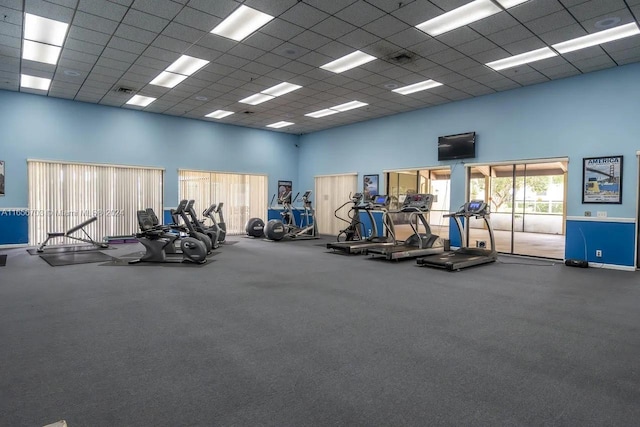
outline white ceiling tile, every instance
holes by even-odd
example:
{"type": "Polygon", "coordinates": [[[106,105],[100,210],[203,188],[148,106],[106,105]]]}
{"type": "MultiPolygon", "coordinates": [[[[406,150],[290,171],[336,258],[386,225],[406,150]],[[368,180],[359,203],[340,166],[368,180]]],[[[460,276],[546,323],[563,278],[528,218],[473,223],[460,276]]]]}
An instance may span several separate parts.
{"type": "Polygon", "coordinates": [[[459,45],[473,41],[482,38],[475,31],[470,28],[465,26],[448,32],[437,37],[439,41],[451,47],[455,47],[459,45]]]}
{"type": "Polygon", "coordinates": [[[169,21],[165,19],[146,13],[133,9],[129,9],[122,22],[132,26],[154,32],[160,32],[168,25],[169,21]]]}
{"type": "Polygon", "coordinates": [[[69,30],[68,39],[74,39],[92,43],[104,46],[109,41],[110,35],[101,32],[95,31],[77,26],[76,25],[72,25],[69,30]]]}
{"type": "MultiPolygon", "coordinates": [[[[528,22],[549,14],[562,10],[563,8],[562,4],[560,4],[558,0],[536,0],[534,1],[529,1],[518,6],[509,9],[509,13],[522,22],[528,22]]],[[[505,12],[500,12],[504,14],[505,12]]]]}
{"type": "Polygon", "coordinates": [[[519,24],[517,20],[507,13],[499,13],[476,22],[469,24],[469,27],[483,35],[487,35],[513,27],[519,24]]]}
{"type": "MultiPolygon", "coordinates": [[[[126,52],[108,47],[103,51],[102,57],[113,59],[118,61],[130,63],[134,63],[139,56],[130,52],[126,52]]],[[[63,52],[64,54],[64,49],[63,52]]]]}
{"type": "Polygon", "coordinates": [[[314,67],[297,61],[292,61],[286,64],[285,64],[280,67],[281,69],[292,73],[299,74],[304,74],[314,69],[314,67]]]}
{"type": "Polygon", "coordinates": [[[199,10],[188,7],[186,7],[178,14],[173,21],[190,27],[209,32],[212,29],[222,21],[222,19],[213,15],[208,14],[199,10]]]}
{"type": "Polygon", "coordinates": [[[167,19],[171,20],[180,12],[183,6],[170,0],[135,0],[131,7],[135,9],[167,19]]]}
{"type": "Polygon", "coordinates": [[[381,38],[385,38],[410,28],[410,26],[404,23],[398,19],[390,15],[386,15],[362,27],[364,30],[368,31],[381,38]]]}
{"type": "Polygon", "coordinates": [[[25,0],[24,7],[24,12],[48,18],[67,23],[70,23],[74,13],[74,9],[62,6],[45,1],[39,0],[25,0]]]}
{"type": "Polygon", "coordinates": [[[311,28],[311,30],[319,34],[325,34],[334,39],[337,39],[344,35],[353,31],[357,28],[356,27],[342,20],[333,17],[329,17],[311,28]]]}
{"type": "Polygon", "coordinates": [[[200,30],[177,23],[170,23],[162,32],[163,35],[188,42],[189,43],[194,43],[201,39],[209,34],[209,32],[200,30]]]}
{"type": "Polygon", "coordinates": [[[219,64],[228,66],[234,68],[241,68],[250,61],[233,55],[228,54],[224,54],[217,58],[216,62],[219,64]]]}
{"type": "Polygon", "coordinates": [[[147,44],[137,42],[113,36],[107,46],[109,48],[115,49],[135,54],[141,54],[147,48],[147,44]]]}
{"type": "Polygon", "coordinates": [[[576,21],[566,10],[562,10],[531,21],[527,23],[527,27],[536,34],[546,33],[553,30],[557,30],[568,26],[577,24],[576,21]]]}
{"type": "Polygon", "coordinates": [[[230,1],[226,1],[197,0],[190,0],[187,4],[187,6],[207,13],[215,16],[222,19],[226,18],[229,15],[237,8],[240,6],[240,2],[230,1]]]}
{"type": "Polygon", "coordinates": [[[431,2],[427,0],[417,0],[403,5],[390,13],[411,26],[415,26],[430,19],[442,14],[443,13],[442,9],[436,6],[431,2]]]}
{"type": "Polygon", "coordinates": [[[120,24],[118,28],[115,33],[115,36],[125,39],[141,43],[148,44],[152,42],[156,37],[157,33],[128,25],[126,24],[120,24]]]}
{"type": "Polygon", "coordinates": [[[381,38],[361,29],[356,29],[356,30],[342,37],[341,37],[340,41],[344,44],[356,49],[361,49],[367,46],[377,42],[381,40],[381,38]]]}
{"type": "Polygon", "coordinates": [[[113,34],[118,26],[118,22],[111,20],[103,18],[80,11],[77,11],[73,19],[73,26],[78,26],[87,29],[103,33],[109,35],[113,34]]]}
{"type": "Polygon", "coordinates": [[[65,43],[65,49],[69,49],[96,55],[100,55],[105,46],[91,43],[68,38],[65,43]]]}
{"type": "MultiPolygon", "coordinates": [[[[306,31],[292,38],[290,41],[298,45],[306,48],[312,50],[314,50],[332,41],[330,38],[325,37],[320,34],[313,31],[306,31]]],[[[325,35],[329,33],[324,32],[325,35]]]]}
{"type": "Polygon", "coordinates": [[[328,14],[307,4],[299,1],[298,3],[279,16],[278,18],[300,26],[308,28],[328,18],[328,14]]]}
{"type": "Polygon", "coordinates": [[[256,62],[269,66],[273,67],[278,68],[291,61],[290,60],[281,56],[270,53],[267,53],[256,59],[256,62]]]}
{"type": "Polygon", "coordinates": [[[276,18],[272,20],[260,29],[259,31],[266,34],[277,38],[281,40],[287,41],[306,30],[303,27],[296,25],[281,19],[276,18]]]}
{"type": "Polygon", "coordinates": [[[624,0],[591,0],[569,8],[570,11],[578,20],[583,21],[598,16],[603,15],[626,8],[624,0]]]}
{"type": "Polygon", "coordinates": [[[84,53],[67,49],[63,49],[60,56],[60,60],[65,59],[93,64],[97,61],[98,57],[99,56],[84,53]]]}
{"type": "Polygon", "coordinates": [[[259,57],[266,53],[265,51],[243,44],[239,44],[228,51],[228,54],[234,55],[248,60],[254,60],[259,57]]]}
{"type": "Polygon", "coordinates": [[[270,51],[275,49],[283,43],[283,40],[277,38],[261,32],[255,32],[247,38],[243,40],[243,44],[245,44],[266,51],[270,51]]]}
{"type": "Polygon", "coordinates": [[[127,12],[127,7],[110,2],[105,1],[83,0],[79,0],[78,9],[87,13],[115,21],[121,21],[127,12]]]}
{"type": "Polygon", "coordinates": [[[244,4],[250,7],[275,17],[283,13],[292,7],[297,4],[298,0],[271,0],[267,2],[263,0],[245,0],[244,4]]]}
{"type": "Polygon", "coordinates": [[[329,57],[313,51],[308,53],[297,60],[303,63],[314,67],[318,67],[332,61],[334,58],[329,57]]]}
{"type": "Polygon", "coordinates": [[[178,53],[182,54],[184,52],[192,45],[190,43],[182,40],[180,40],[163,35],[159,35],[154,41],[151,46],[178,53]]]}

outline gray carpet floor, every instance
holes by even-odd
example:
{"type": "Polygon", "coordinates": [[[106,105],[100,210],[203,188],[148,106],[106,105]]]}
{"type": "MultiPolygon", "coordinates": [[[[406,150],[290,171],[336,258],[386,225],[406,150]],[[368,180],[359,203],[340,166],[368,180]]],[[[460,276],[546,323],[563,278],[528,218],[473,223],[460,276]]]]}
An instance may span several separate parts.
{"type": "MultiPolygon", "coordinates": [[[[315,241],[271,243],[234,237],[240,243],[222,247],[206,268],[163,268],[88,264],[53,268],[21,249],[8,251],[7,266],[0,270],[0,426],[41,426],[64,418],[71,426],[287,426],[576,425],[637,426],[640,419],[640,291],[637,273],[570,267],[501,256],[502,262],[453,273],[416,266],[414,261],[392,263],[360,256],[330,254],[315,241]]],[[[108,255],[129,254],[139,246],[122,245],[108,255]]]]}

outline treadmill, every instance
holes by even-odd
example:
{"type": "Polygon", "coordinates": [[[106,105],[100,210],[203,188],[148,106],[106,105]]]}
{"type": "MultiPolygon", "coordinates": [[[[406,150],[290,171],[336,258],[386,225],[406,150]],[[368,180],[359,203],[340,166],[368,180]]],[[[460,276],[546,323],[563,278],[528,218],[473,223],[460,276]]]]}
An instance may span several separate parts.
{"type": "MultiPolygon", "coordinates": [[[[360,211],[366,212],[371,222],[372,234],[365,239],[361,240],[326,243],[327,249],[331,249],[335,252],[341,252],[347,254],[358,254],[363,253],[367,248],[382,245],[394,245],[394,238],[385,236],[379,232],[373,213],[375,211],[383,211],[383,223],[386,217],[384,214],[388,209],[390,202],[390,197],[387,195],[375,195],[373,199],[367,202],[361,202],[356,208],[360,211]]],[[[386,228],[391,230],[393,236],[393,224],[389,225],[385,224],[386,228]]]]}
{"type": "MultiPolygon", "coordinates": [[[[388,260],[395,260],[420,257],[444,252],[444,246],[442,240],[436,235],[432,234],[425,214],[430,211],[434,198],[433,194],[407,194],[400,211],[386,212],[385,215],[403,213],[408,214],[408,221],[414,233],[403,241],[398,241],[394,239],[394,245],[380,245],[366,249],[366,253],[373,255],[382,255],[388,260]],[[424,231],[420,230],[421,226],[424,231]]],[[[385,224],[393,222],[389,219],[385,224]]]]}
{"type": "Polygon", "coordinates": [[[495,242],[493,230],[489,219],[490,215],[488,204],[481,200],[471,200],[463,205],[457,212],[444,215],[444,217],[453,217],[459,232],[461,240],[461,247],[454,251],[450,252],[418,259],[417,264],[423,266],[442,268],[453,271],[473,266],[495,262],[498,256],[495,246],[495,242]],[[486,225],[489,234],[490,242],[490,248],[473,248],[469,247],[469,222],[472,217],[477,218],[482,218],[486,225]],[[464,224],[462,223],[461,218],[464,218],[464,224]]]}

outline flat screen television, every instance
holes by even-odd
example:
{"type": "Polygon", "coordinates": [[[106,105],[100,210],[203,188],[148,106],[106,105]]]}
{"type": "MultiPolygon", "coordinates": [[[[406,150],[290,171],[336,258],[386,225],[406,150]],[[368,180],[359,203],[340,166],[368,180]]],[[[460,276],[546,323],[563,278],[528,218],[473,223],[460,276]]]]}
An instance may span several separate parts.
{"type": "Polygon", "coordinates": [[[476,136],[475,132],[469,132],[460,134],[438,137],[438,161],[471,158],[476,156],[475,152],[476,146],[475,142],[476,136]]]}

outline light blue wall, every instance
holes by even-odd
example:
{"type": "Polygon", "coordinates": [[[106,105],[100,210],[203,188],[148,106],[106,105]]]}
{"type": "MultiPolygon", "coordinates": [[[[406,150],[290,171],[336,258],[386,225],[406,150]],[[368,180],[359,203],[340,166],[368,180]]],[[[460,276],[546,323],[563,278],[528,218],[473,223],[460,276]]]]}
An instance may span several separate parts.
{"type": "Polygon", "coordinates": [[[606,210],[609,217],[636,217],[637,163],[635,153],[640,147],[640,63],[602,71],[392,116],[305,135],[300,138],[300,188],[313,188],[313,176],[359,171],[361,183],[363,174],[382,174],[383,169],[422,167],[449,164],[453,167],[451,190],[451,207],[456,208],[464,202],[465,175],[463,166],[457,162],[437,162],[437,136],[477,131],[477,157],[469,162],[483,162],[558,157],[570,157],[569,180],[568,215],[583,215],[585,210],[606,210]],[[585,205],[581,204],[582,158],[601,155],[624,155],[623,186],[623,205],[585,205]]]}
{"type": "Polygon", "coordinates": [[[0,160],[6,160],[6,197],[0,197],[0,207],[28,207],[27,170],[26,159],[31,158],[38,159],[165,167],[165,206],[178,205],[178,168],[246,173],[263,173],[269,175],[269,194],[276,192],[278,179],[298,180],[297,136],[281,133],[117,108],[7,91],[0,91],[0,160]]]}

